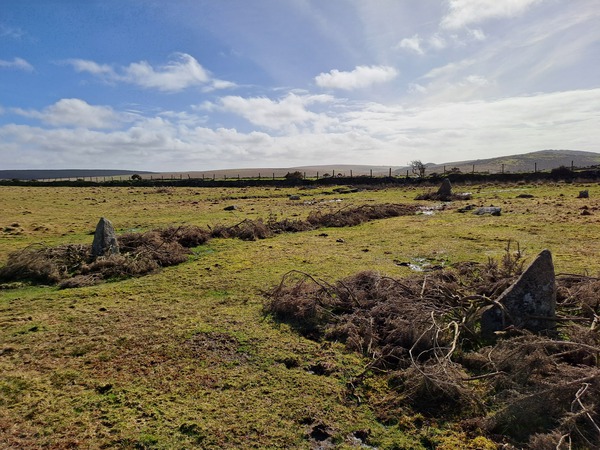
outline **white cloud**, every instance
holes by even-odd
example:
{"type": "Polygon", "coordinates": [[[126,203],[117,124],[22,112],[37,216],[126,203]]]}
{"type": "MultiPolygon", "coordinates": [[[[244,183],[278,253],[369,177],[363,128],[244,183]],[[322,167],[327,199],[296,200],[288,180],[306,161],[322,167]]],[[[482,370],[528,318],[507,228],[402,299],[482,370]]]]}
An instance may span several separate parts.
{"type": "Polygon", "coordinates": [[[435,49],[436,50],[441,50],[447,47],[447,42],[445,38],[438,33],[436,33],[430,37],[428,41],[431,48],[435,49]]]}
{"type": "Polygon", "coordinates": [[[103,64],[102,65],[90,60],[74,59],[70,59],[65,62],[72,65],[74,69],[78,72],[87,72],[93,75],[107,75],[116,78],[117,76],[113,69],[109,65],[103,64]]]}
{"type": "Polygon", "coordinates": [[[25,60],[21,58],[15,57],[12,61],[2,60],[0,58],[0,68],[4,68],[21,70],[25,71],[30,72],[34,70],[33,66],[25,60]]]}
{"type": "Polygon", "coordinates": [[[74,98],[69,99],[62,99],[54,104],[47,107],[42,111],[13,109],[14,113],[27,117],[38,119],[49,125],[57,127],[63,126],[72,127],[79,127],[95,129],[99,129],[110,128],[120,121],[120,116],[114,112],[112,108],[105,106],[93,106],[82,100],[74,98]]]}
{"type": "Polygon", "coordinates": [[[128,65],[116,68],[106,64],[99,64],[93,61],[78,59],[67,60],[66,63],[72,65],[77,72],[87,72],[108,82],[123,82],[133,84],[146,89],[154,89],[164,92],[179,92],[191,87],[201,87],[207,91],[236,87],[235,83],[223,80],[213,79],[210,73],[191,55],[184,53],[175,53],[171,60],[162,66],[154,67],[146,61],[135,62],[128,65]]]}
{"type": "Polygon", "coordinates": [[[398,76],[398,72],[395,68],[388,66],[358,66],[351,72],[340,71],[336,69],[332,70],[328,73],[322,73],[315,77],[315,81],[318,86],[326,88],[349,90],[364,88],[371,86],[375,84],[389,82],[398,76]]]}
{"type": "Polygon", "coordinates": [[[507,18],[519,16],[531,7],[544,0],[448,0],[449,13],[443,17],[441,24],[442,28],[454,30],[463,28],[471,24],[478,23],[491,19],[498,18],[507,18]]]}
{"type": "Polygon", "coordinates": [[[175,92],[183,90],[189,87],[202,85],[208,82],[210,79],[208,72],[199,64],[197,60],[190,55],[183,53],[178,53],[173,60],[169,61],[167,64],[156,69],[151,66],[148,62],[144,61],[133,63],[123,69],[123,74],[122,79],[130,83],[138,85],[145,88],[155,88],[162,91],[171,92],[175,92]]]}
{"type": "Polygon", "coordinates": [[[485,33],[480,29],[469,29],[468,31],[470,36],[475,40],[478,41],[483,41],[487,38],[486,37],[485,33]]]}
{"type": "Polygon", "coordinates": [[[421,46],[422,39],[416,34],[410,38],[404,38],[396,45],[396,49],[403,49],[411,51],[418,54],[423,55],[424,51],[421,46]]]}
{"type": "Polygon", "coordinates": [[[310,104],[331,102],[333,97],[326,95],[302,96],[291,93],[284,98],[275,101],[265,97],[245,98],[238,96],[227,96],[220,99],[220,107],[224,110],[243,117],[251,123],[268,129],[294,131],[301,127],[323,128],[331,124],[331,119],[324,114],[319,114],[308,110],[306,106],[310,104]]]}

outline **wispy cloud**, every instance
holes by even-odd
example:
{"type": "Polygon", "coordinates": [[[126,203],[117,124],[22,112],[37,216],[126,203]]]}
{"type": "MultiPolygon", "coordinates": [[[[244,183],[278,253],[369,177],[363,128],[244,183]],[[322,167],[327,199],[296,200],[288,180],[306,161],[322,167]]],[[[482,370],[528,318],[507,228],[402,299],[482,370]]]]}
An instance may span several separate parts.
{"type": "Polygon", "coordinates": [[[26,34],[22,29],[18,27],[14,27],[3,24],[0,24],[0,37],[15,39],[17,40],[20,39],[26,34]]]}
{"type": "Polygon", "coordinates": [[[31,73],[34,69],[33,66],[25,60],[21,58],[16,57],[11,61],[9,61],[0,59],[0,68],[13,69],[26,71],[31,73]]]}
{"type": "Polygon", "coordinates": [[[422,39],[416,34],[410,38],[404,38],[396,45],[396,49],[401,49],[408,50],[421,55],[425,53],[421,45],[422,39]]]}
{"type": "Polygon", "coordinates": [[[135,62],[125,66],[115,68],[106,64],[100,64],[94,61],[79,59],[66,60],[66,63],[71,65],[78,72],[86,72],[112,83],[121,82],[133,84],[146,89],[155,89],[159,91],[172,93],[179,92],[192,87],[202,87],[207,90],[223,89],[234,87],[235,83],[211,78],[211,74],[191,55],[184,53],[176,53],[166,64],[155,67],[146,61],[135,62]]]}
{"type": "Polygon", "coordinates": [[[316,84],[321,87],[326,88],[349,90],[359,89],[369,87],[376,84],[389,82],[398,76],[398,72],[395,68],[388,66],[358,66],[350,72],[344,71],[340,71],[336,69],[332,70],[328,73],[322,73],[315,77],[316,84]]]}
{"type": "Polygon", "coordinates": [[[448,5],[449,11],[441,20],[441,27],[446,29],[453,30],[463,28],[472,24],[480,23],[489,19],[515,17],[520,15],[536,4],[540,3],[544,0],[448,0],[448,5]]]}

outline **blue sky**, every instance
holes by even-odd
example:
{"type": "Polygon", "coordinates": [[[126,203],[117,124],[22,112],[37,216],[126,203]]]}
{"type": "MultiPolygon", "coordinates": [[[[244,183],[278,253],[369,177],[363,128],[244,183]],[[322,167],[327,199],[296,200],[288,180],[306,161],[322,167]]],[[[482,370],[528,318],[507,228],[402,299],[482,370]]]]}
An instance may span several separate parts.
{"type": "Polygon", "coordinates": [[[600,151],[600,9],[595,0],[145,0],[0,0],[0,169],[77,168],[111,168],[160,171],[181,171],[252,167],[285,167],[320,164],[406,165],[411,160],[440,163],[554,149],[600,151]]]}

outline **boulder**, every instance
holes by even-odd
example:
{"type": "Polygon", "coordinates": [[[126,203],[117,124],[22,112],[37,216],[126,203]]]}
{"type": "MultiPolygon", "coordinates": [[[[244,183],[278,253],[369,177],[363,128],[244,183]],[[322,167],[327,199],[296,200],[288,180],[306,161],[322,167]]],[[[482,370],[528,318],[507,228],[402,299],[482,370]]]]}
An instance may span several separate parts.
{"type": "Polygon", "coordinates": [[[490,306],[483,312],[481,320],[481,331],[483,336],[493,337],[495,332],[504,330],[510,326],[535,332],[549,331],[555,328],[556,289],[554,269],[551,252],[547,250],[543,250],[514,283],[501,294],[497,301],[502,307],[495,305],[490,306]]]}
{"type": "Polygon", "coordinates": [[[100,256],[107,256],[111,254],[119,254],[119,247],[116,234],[112,223],[106,218],[102,217],[98,223],[94,234],[94,238],[92,246],[92,255],[95,259],[100,256]]]}

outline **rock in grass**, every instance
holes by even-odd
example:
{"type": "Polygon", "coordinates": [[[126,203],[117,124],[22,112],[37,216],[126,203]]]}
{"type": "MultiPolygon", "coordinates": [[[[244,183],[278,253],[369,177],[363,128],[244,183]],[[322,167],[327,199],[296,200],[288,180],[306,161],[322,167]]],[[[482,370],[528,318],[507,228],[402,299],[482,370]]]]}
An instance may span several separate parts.
{"type": "Polygon", "coordinates": [[[502,306],[494,305],[483,312],[481,320],[481,331],[483,336],[492,337],[495,332],[504,330],[511,326],[536,332],[551,330],[555,328],[556,289],[554,269],[551,252],[544,249],[522,274],[517,281],[503,292],[496,302],[502,306]]]}
{"type": "Polygon", "coordinates": [[[501,214],[501,208],[499,207],[480,207],[474,211],[474,214],[478,215],[482,215],[489,214],[493,216],[500,216],[501,214]]]}
{"type": "Polygon", "coordinates": [[[92,255],[95,259],[100,256],[107,256],[111,254],[119,254],[119,247],[116,234],[112,223],[106,218],[102,217],[98,223],[94,234],[94,238],[92,246],[92,255]]]}

